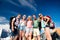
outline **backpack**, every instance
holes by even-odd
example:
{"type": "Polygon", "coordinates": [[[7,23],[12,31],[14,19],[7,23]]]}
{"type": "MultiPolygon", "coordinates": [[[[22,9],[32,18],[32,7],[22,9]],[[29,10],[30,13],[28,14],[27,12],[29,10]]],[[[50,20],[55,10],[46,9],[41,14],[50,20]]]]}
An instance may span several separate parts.
{"type": "Polygon", "coordinates": [[[13,16],[11,17],[10,18],[10,30],[12,26],[11,24],[13,19],[14,17],[15,19],[14,24],[13,24],[15,27],[16,18],[17,17],[13,16]]]}

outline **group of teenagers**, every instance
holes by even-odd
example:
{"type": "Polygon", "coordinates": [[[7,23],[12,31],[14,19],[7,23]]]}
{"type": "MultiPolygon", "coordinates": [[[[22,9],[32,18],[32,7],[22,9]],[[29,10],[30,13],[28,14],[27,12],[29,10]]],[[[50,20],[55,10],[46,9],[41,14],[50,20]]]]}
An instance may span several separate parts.
{"type": "Polygon", "coordinates": [[[10,19],[10,23],[11,35],[11,39],[9,40],[17,40],[17,38],[20,40],[32,40],[33,37],[33,40],[40,40],[41,39],[40,34],[41,29],[44,29],[44,34],[45,32],[46,38],[48,40],[52,40],[51,34],[50,33],[50,29],[54,29],[55,27],[53,26],[55,26],[53,21],[52,21],[51,17],[47,15],[45,16],[44,16],[40,13],[39,13],[37,18],[36,15],[33,14],[32,16],[28,15],[30,16],[22,15],[21,17],[21,14],[19,14],[16,16],[12,16],[10,19]]]}

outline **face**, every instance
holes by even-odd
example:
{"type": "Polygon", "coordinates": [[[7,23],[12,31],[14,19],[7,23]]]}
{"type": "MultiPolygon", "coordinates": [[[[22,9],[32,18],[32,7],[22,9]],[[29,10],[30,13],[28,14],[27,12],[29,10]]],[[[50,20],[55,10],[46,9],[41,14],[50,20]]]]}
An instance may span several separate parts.
{"type": "Polygon", "coordinates": [[[34,18],[37,16],[33,15],[33,19],[34,18]]]}
{"type": "Polygon", "coordinates": [[[42,19],[43,17],[42,13],[41,15],[40,13],[39,18],[42,19]]]}
{"type": "Polygon", "coordinates": [[[24,20],[26,17],[26,15],[24,15],[23,18],[24,20]]]}
{"type": "Polygon", "coordinates": [[[44,21],[46,21],[46,18],[44,18],[44,21]]]}
{"type": "Polygon", "coordinates": [[[44,16],[44,21],[47,21],[46,16],[44,16]]]}
{"type": "Polygon", "coordinates": [[[20,13],[17,17],[18,18],[22,17],[21,16],[20,13]]]}
{"type": "Polygon", "coordinates": [[[31,15],[29,18],[28,16],[28,20],[31,20],[32,19],[31,15]]]}
{"type": "Polygon", "coordinates": [[[43,17],[43,15],[41,14],[38,16],[43,17]]]}
{"type": "Polygon", "coordinates": [[[36,19],[36,17],[37,16],[33,15],[33,18],[36,19]]]}

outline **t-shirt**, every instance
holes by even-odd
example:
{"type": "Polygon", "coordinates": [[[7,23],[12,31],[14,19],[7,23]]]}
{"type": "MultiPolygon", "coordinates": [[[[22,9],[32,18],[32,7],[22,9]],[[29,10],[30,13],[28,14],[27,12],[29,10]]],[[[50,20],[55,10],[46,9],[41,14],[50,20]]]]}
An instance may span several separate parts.
{"type": "Polygon", "coordinates": [[[38,20],[34,20],[34,23],[33,28],[38,28],[38,20]]]}

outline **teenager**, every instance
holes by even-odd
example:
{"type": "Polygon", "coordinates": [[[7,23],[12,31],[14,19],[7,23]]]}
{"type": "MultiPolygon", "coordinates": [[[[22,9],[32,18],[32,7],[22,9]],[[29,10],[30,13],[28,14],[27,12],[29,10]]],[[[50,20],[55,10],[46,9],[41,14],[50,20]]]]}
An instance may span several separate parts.
{"type": "MultiPolygon", "coordinates": [[[[44,33],[44,28],[45,30],[45,24],[43,19],[44,17],[41,13],[37,16],[39,16],[38,20],[39,18],[39,26],[40,34],[44,33]]],[[[45,34],[42,35],[44,36],[40,38],[43,40],[45,40],[46,39],[45,34]]]]}
{"type": "Polygon", "coordinates": [[[47,40],[52,40],[52,38],[50,32],[50,26],[51,18],[48,16],[44,16],[45,25],[46,25],[45,29],[45,33],[47,40]]]}
{"type": "Polygon", "coordinates": [[[18,13],[17,17],[11,17],[10,21],[10,25],[11,33],[11,40],[17,40],[18,36],[18,30],[19,20],[21,15],[19,14],[18,13]]]}
{"type": "Polygon", "coordinates": [[[33,15],[34,20],[33,21],[33,40],[40,40],[40,36],[39,25],[39,20],[35,17],[37,16],[33,15]]]}
{"type": "Polygon", "coordinates": [[[33,40],[31,39],[32,35],[32,28],[33,30],[32,21],[32,17],[30,16],[28,16],[27,21],[26,33],[25,35],[27,39],[28,40],[33,40]]]}
{"type": "Polygon", "coordinates": [[[21,18],[20,23],[19,34],[19,40],[24,40],[25,36],[25,32],[26,22],[26,15],[23,15],[22,20],[21,18]]]}

